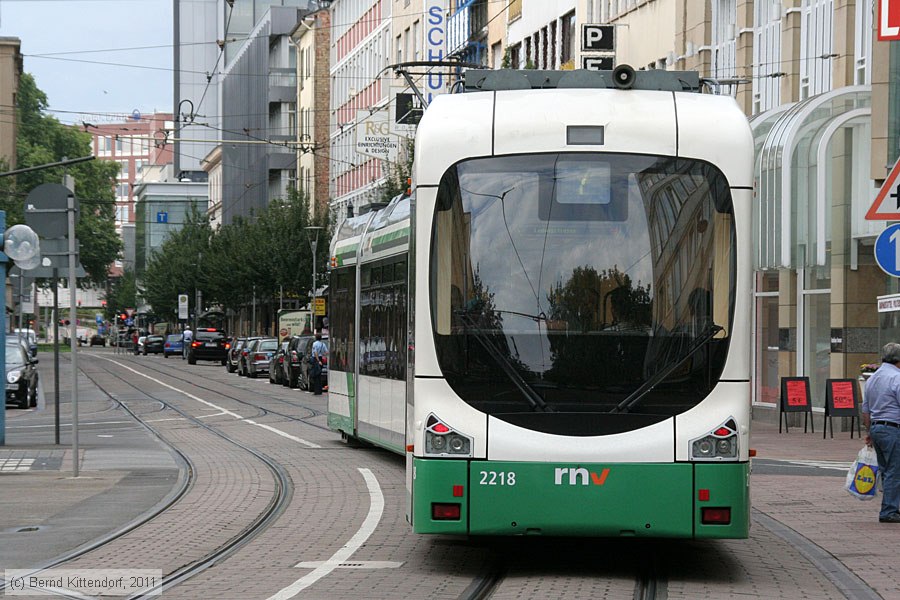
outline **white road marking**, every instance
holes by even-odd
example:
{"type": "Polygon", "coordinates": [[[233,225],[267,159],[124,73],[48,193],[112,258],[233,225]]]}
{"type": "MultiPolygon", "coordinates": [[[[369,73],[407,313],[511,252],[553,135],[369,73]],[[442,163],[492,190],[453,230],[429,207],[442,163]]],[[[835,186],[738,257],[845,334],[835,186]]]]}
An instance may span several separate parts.
{"type": "Polygon", "coordinates": [[[298,437],[293,436],[267,425],[254,422],[244,418],[240,415],[191,394],[185,391],[165,383],[155,378],[149,376],[127,366],[117,361],[98,356],[97,358],[111,362],[142,377],[146,378],[162,386],[177,392],[187,397],[219,411],[221,414],[231,416],[238,420],[260,427],[297,442],[310,448],[321,448],[321,446],[298,437]]]}
{"type": "Polygon", "coordinates": [[[298,564],[294,567],[301,568],[315,569],[324,566],[333,566],[334,568],[355,569],[373,569],[398,568],[402,566],[405,562],[387,561],[356,561],[337,563],[333,565],[325,561],[305,561],[298,564]]]}
{"type": "MultiPolygon", "coordinates": [[[[381,518],[384,508],[384,498],[376,478],[369,469],[358,468],[366,482],[370,497],[370,507],[367,515],[361,527],[343,547],[333,554],[331,558],[325,561],[308,574],[271,596],[268,600],[288,600],[330,573],[344,562],[363,545],[375,530],[381,518]]],[[[300,567],[308,563],[300,562],[294,567],[300,567]]]]}

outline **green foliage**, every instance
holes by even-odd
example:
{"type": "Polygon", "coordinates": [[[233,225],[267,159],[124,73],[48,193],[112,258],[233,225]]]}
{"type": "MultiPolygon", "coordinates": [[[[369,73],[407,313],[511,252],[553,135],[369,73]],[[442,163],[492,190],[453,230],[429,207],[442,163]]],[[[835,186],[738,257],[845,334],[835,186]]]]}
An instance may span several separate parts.
{"type": "Polygon", "coordinates": [[[310,238],[305,228],[309,226],[319,226],[316,266],[317,272],[323,273],[328,258],[331,227],[327,212],[310,219],[308,198],[292,189],[286,200],[273,200],[264,211],[249,220],[237,219],[231,224],[212,230],[205,215],[196,214],[189,216],[184,226],[168,238],[150,259],[141,282],[144,300],[151,304],[156,315],[173,321],[177,315],[177,294],[185,293],[192,295],[199,289],[207,306],[216,304],[225,309],[237,309],[250,303],[254,298],[274,299],[283,291],[286,296],[308,297],[312,272],[310,238]]]}
{"type": "Polygon", "coordinates": [[[137,308],[138,304],[138,294],[136,278],[134,271],[126,270],[123,275],[112,283],[106,296],[107,306],[104,317],[113,322],[117,311],[127,308],[137,308]]]}
{"type": "MultiPolygon", "coordinates": [[[[109,265],[117,258],[121,249],[121,241],[115,233],[114,186],[119,167],[114,161],[88,161],[67,168],[58,167],[21,174],[14,177],[0,178],[0,209],[6,211],[8,226],[24,222],[24,202],[29,191],[43,183],[60,183],[65,172],[72,175],[76,183],[76,194],[80,202],[80,210],[75,232],[80,242],[80,259],[92,282],[105,282],[109,265]]],[[[45,114],[48,103],[46,94],[38,89],[32,76],[26,73],[21,77],[17,98],[17,114],[19,121],[17,145],[17,168],[24,168],[61,161],[65,158],[76,158],[91,155],[91,135],[63,124],[54,117],[45,114]]]]}
{"type": "Polygon", "coordinates": [[[388,170],[384,182],[375,188],[373,202],[380,203],[386,204],[398,195],[404,193],[408,188],[408,179],[411,177],[414,159],[414,149],[413,140],[409,139],[406,144],[396,163],[388,163],[388,170]]]}

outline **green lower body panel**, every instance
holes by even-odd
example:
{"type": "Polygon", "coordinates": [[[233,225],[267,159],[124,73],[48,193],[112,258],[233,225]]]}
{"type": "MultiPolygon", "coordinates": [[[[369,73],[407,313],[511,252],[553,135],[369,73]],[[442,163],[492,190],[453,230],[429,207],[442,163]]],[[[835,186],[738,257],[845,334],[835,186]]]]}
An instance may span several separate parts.
{"type": "MultiPolygon", "coordinates": [[[[747,537],[749,513],[748,467],[745,463],[714,464],[666,463],[561,464],[547,463],[443,460],[418,458],[413,460],[413,526],[415,532],[484,535],[538,535],[615,537],[626,536],[691,538],[696,537],[734,538],[747,537]],[[727,523],[703,524],[703,507],[725,509],[730,516],[727,523]]],[[[713,512],[722,521],[723,510],[713,512]]]]}

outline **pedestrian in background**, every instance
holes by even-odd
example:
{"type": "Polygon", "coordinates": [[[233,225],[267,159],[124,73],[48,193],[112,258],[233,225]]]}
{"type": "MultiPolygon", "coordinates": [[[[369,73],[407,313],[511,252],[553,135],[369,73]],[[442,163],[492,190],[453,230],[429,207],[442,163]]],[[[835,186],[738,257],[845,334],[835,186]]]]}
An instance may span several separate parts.
{"type": "Polygon", "coordinates": [[[882,364],[866,383],[862,407],[863,423],[868,431],[865,441],[867,445],[874,446],[882,476],[883,488],[882,504],[878,520],[883,523],[900,523],[900,343],[888,343],[882,349],[882,364]]]}
{"type": "Polygon", "coordinates": [[[321,334],[317,333],[311,350],[312,370],[313,395],[321,395],[323,386],[322,377],[323,367],[327,359],[328,351],[327,345],[322,340],[321,334]]]}
{"type": "Polygon", "coordinates": [[[193,334],[190,328],[190,326],[186,326],[183,332],[183,360],[188,356],[188,350],[193,339],[193,334]]]}

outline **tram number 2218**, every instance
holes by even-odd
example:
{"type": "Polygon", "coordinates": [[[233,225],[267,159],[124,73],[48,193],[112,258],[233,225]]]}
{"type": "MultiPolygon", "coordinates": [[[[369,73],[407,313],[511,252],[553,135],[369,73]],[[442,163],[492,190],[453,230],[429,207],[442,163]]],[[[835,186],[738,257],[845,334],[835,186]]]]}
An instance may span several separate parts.
{"type": "Polygon", "coordinates": [[[516,473],[514,472],[480,471],[481,478],[479,483],[482,485],[489,485],[514,486],[516,483],[516,473]]]}

